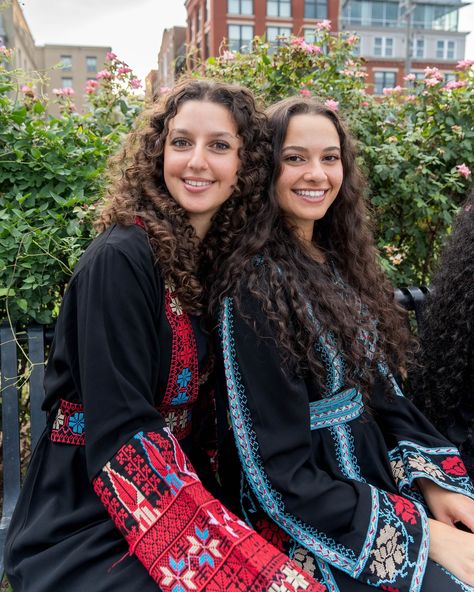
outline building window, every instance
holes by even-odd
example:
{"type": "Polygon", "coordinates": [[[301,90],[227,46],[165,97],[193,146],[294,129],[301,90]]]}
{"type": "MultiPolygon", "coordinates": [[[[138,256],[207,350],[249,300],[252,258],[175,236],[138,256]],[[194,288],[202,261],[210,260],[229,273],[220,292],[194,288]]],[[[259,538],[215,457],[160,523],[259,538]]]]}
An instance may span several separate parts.
{"type": "Polygon", "coordinates": [[[267,0],[267,16],[280,17],[291,17],[291,0],[267,0]]]}
{"type": "Polygon", "coordinates": [[[71,77],[62,77],[61,80],[61,84],[62,88],[72,88],[73,86],[73,78],[71,77]]]}
{"type": "Polygon", "coordinates": [[[425,44],[424,39],[420,38],[416,38],[414,44],[414,56],[417,58],[424,58],[425,56],[425,44]]]}
{"type": "Polygon", "coordinates": [[[395,27],[399,26],[398,2],[374,2],[366,0],[361,2],[357,1],[350,1],[345,4],[342,13],[342,21],[344,24],[380,27],[395,27]]]}
{"type": "Polygon", "coordinates": [[[449,40],[438,40],[436,47],[436,58],[441,59],[455,60],[455,41],[449,40]]]}
{"type": "Polygon", "coordinates": [[[210,19],[211,14],[210,5],[210,0],[206,0],[205,7],[205,22],[208,22],[210,19]]]}
{"type": "Polygon", "coordinates": [[[314,19],[326,19],[328,14],[327,7],[327,0],[305,0],[304,9],[304,17],[314,19]]]}
{"type": "Polygon", "coordinates": [[[72,56],[70,55],[61,55],[60,59],[61,69],[69,71],[72,70],[72,56]]]}
{"type": "Polygon", "coordinates": [[[278,47],[282,42],[282,37],[288,38],[292,35],[292,30],[290,27],[286,27],[268,26],[267,29],[267,40],[272,47],[278,47]]]}
{"type": "Polygon", "coordinates": [[[384,71],[375,71],[374,74],[374,94],[383,94],[383,88],[391,88],[395,87],[396,77],[396,72],[384,71]]]}
{"type": "Polygon", "coordinates": [[[253,26],[247,25],[228,25],[228,43],[230,51],[250,51],[253,37],[253,26]]]}
{"type": "Polygon", "coordinates": [[[235,15],[253,15],[253,0],[228,0],[228,13],[235,15]]]}
{"type": "Polygon", "coordinates": [[[415,4],[415,9],[413,15],[413,26],[418,29],[421,28],[435,30],[454,31],[458,30],[458,18],[459,11],[458,7],[440,4],[441,5],[427,4],[415,4]]]}
{"type": "Polygon", "coordinates": [[[96,72],[97,70],[97,57],[95,56],[87,56],[86,59],[86,68],[87,72],[96,72]]]}
{"type": "Polygon", "coordinates": [[[413,72],[410,72],[415,75],[415,80],[419,81],[420,80],[424,80],[425,76],[425,73],[422,71],[417,71],[413,72]]]}
{"type": "Polygon", "coordinates": [[[455,81],[456,79],[456,74],[453,72],[447,72],[445,73],[444,74],[444,80],[446,83],[451,81],[455,81]]]}
{"type": "Polygon", "coordinates": [[[393,56],[393,38],[385,37],[374,37],[373,55],[377,57],[389,57],[393,56]]]}

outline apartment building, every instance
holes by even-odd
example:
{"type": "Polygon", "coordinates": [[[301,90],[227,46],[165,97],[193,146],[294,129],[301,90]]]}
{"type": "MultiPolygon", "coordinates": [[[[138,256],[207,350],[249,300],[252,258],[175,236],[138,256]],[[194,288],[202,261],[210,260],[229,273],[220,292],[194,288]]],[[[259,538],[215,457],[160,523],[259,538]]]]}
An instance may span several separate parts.
{"type": "Polygon", "coordinates": [[[466,4],[458,0],[376,0],[343,0],[340,18],[340,30],[356,31],[360,37],[358,51],[366,60],[369,75],[368,82],[374,84],[374,93],[381,93],[384,88],[404,84],[403,76],[408,73],[413,73],[418,77],[423,77],[423,71],[427,66],[439,68],[447,80],[454,79],[456,62],[463,59],[465,54],[465,40],[468,32],[459,31],[459,9],[466,4]]]}
{"type": "MultiPolygon", "coordinates": [[[[74,89],[74,103],[78,111],[82,111],[84,105],[85,95],[84,89],[88,80],[95,79],[98,71],[103,70],[107,52],[111,51],[111,47],[95,46],[47,45],[36,47],[36,61],[37,69],[46,72],[46,78],[43,90],[49,97],[53,97],[53,89],[70,88],[74,89]]],[[[59,112],[57,105],[50,105],[49,112],[55,115],[59,112]]]]}
{"type": "Polygon", "coordinates": [[[454,78],[456,62],[464,58],[466,32],[458,31],[459,9],[466,4],[460,0],[191,0],[185,0],[187,15],[187,42],[189,50],[201,59],[218,54],[225,38],[228,49],[244,51],[249,48],[253,37],[265,35],[268,41],[275,42],[279,35],[297,34],[310,40],[313,27],[320,19],[332,20],[333,30],[356,32],[360,37],[360,45],[354,50],[365,59],[369,76],[367,82],[373,85],[374,93],[381,93],[384,88],[404,84],[403,77],[409,71],[422,78],[424,69],[428,66],[436,66],[445,74],[446,80],[454,78]]]}
{"type": "Polygon", "coordinates": [[[19,69],[26,71],[32,71],[36,70],[36,54],[35,43],[27,22],[17,0],[16,0],[2,6],[0,10],[0,45],[15,50],[15,59],[14,66],[19,69]]]}
{"type": "Polygon", "coordinates": [[[275,43],[278,36],[292,34],[304,36],[310,40],[315,24],[321,19],[329,19],[337,24],[339,5],[338,0],[186,0],[185,5],[187,12],[187,47],[201,59],[218,54],[225,38],[228,48],[234,51],[244,51],[249,48],[253,37],[266,35],[267,40],[275,43]]]}
{"type": "Polygon", "coordinates": [[[160,50],[158,56],[158,75],[156,81],[156,88],[154,88],[154,94],[158,94],[160,87],[171,87],[185,67],[186,51],[186,27],[181,27],[175,26],[164,30],[160,50]]]}

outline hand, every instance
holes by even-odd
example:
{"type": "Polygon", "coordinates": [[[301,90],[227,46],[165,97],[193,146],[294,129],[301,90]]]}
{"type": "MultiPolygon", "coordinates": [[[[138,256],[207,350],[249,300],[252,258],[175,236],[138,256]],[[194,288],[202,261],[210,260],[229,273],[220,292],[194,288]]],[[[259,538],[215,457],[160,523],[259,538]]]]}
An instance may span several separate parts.
{"type": "Polygon", "coordinates": [[[432,519],[428,519],[430,530],[430,538],[429,557],[438,563],[462,581],[470,586],[474,586],[474,534],[461,531],[436,520],[432,519]]]}
{"type": "Polygon", "coordinates": [[[419,478],[417,482],[428,506],[435,519],[450,526],[455,526],[455,522],[461,522],[474,533],[474,500],[465,495],[444,489],[435,483],[427,479],[419,478]]]}

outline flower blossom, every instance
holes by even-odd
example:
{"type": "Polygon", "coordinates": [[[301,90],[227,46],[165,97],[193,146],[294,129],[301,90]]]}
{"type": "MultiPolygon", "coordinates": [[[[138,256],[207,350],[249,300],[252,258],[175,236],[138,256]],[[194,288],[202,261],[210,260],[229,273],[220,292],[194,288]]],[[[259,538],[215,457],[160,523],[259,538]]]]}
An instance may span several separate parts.
{"type": "Polygon", "coordinates": [[[75,92],[73,88],[67,87],[65,88],[53,88],[52,90],[53,94],[54,94],[59,97],[64,96],[71,96],[75,94],[75,92]]]}
{"type": "Polygon", "coordinates": [[[466,69],[474,65],[474,60],[459,60],[457,64],[456,69],[466,69]]]}
{"type": "Polygon", "coordinates": [[[355,45],[358,43],[359,39],[360,38],[356,35],[350,35],[346,40],[346,42],[350,45],[355,45]]]}
{"type": "Polygon", "coordinates": [[[96,74],[96,78],[100,80],[101,79],[109,79],[113,77],[113,75],[110,71],[106,70],[101,70],[96,74]]]}
{"type": "Polygon", "coordinates": [[[471,171],[468,166],[464,163],[460,164],[455,167],[457,172],[461,175],[467,179],[471,174],[471,171]]]}
{"type": "Polygon", "coordinates": [[[431,78],[425,78],[423,81],[426,86],[431,87],[436,86],[440,81],[439,79],[434,77],[429,77],[431,78]]]}
{"type": "Polygon", "coordinates": [[[451,90],[467,86],[467,81],[462,81],[450,80],[444,87],[445,90],[451,90]]]}
{"type": "Polygon", "coordinates": [[[142,87],[142,82],[137,78],[132,78],[130,81],[130,86],[134,89],[138,89],[142,87]]]}
{"type": "Polygon", "coordinates": [[[324,105],[328,108],[334,111],[337,111],[339,107],[339,102],[331,99],[329,99],[325,101],[324,105]]]}
{"type": "Polygon", "coordinates": [[[235,55],[234,52],[228,50],[224,50],[221,57],[224,61],[231,61],[235,59],[235,55]]]}
{"type": "Polygon", "coordinates": [[[117,55],[115,53],[111,52],[107,52],[106,56],[106,60],[108,61],[112,61],[116,59],[117,57],[117,55]]]}
{"type": "Polygon", "coordinates": [[[4,56],[7,58],[11,58],[13,54],[13,49],[9,49],[5,47],[7,46],[0,46],[0,56],[4,56]]]}
{"type": "Polygon", "coordinates": [[[132,72],[132,69],[127,66],[123,66],[119,68],[117,72],[118,75],[128,74],[128,73],[132,72]]]}
{"type": "Polygon", "coordinates": [[[300,95],[306,97],[311,97],[311,91],[307,89],[301,89],[299,92],[300,95]]]}
{"type": "Polygon", "coordinates": [[[314,53],[318,54],[321,53],[321,48],[318,46],[303,41],[300,46],[302,49],[308,53],[314,53]]]}
{"type": "Polygon", "coordinates": [[[292,39],[291,38],[290,44],[294,46],[301,46],[305,41],[303,37],[296,37],[292,39]]]}
{"type": "Polygon", "coordinates": [[[325,19],[317,23],[315,28],[319,30],[323,30],[330,31],[332,27],[331,21],[327,19],[325,19]]]}
{"type": "Polygon", "coordinates": [[[443,74],[440,72],[438,68],[434,67],[428,67],[424,69],[425,77],[427,79],[433,78],[441,82],[444,78],[443,74]]]}
{"type": "Polygon", "coordinates": [[[383,88],[383,94],[385,95],[389,95],[396,94],[402,91],[403,90],[401,86],[397,85],[396,87],[390,88],[383,88]]]}
{"type": "Polygon", "coordinates": [[[412,81],[416,80],[416,75],[412,73],[409,74],[403,77],[403,80],[408,81],[412,81]]]}

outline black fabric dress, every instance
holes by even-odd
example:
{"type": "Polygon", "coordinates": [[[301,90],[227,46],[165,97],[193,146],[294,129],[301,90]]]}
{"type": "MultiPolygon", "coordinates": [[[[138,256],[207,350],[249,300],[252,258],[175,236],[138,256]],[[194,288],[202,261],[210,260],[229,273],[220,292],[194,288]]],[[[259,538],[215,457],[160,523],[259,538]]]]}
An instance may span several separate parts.
{"type": "Polygon", "coordinates": [[[46,398],[44,407],[49,413],[48,425],[36,448],[7,537],[5,556],[6,572],[15,592],[61,592],[232,591],[270,590],[274,584],[289,592],[298,580],[303,590],[319,592],[324,588],[231,513],[207,490],[214,488],[210,449],[204,434],[214,401],[206,384],[206,342],[195,320],[185,314],[171,287],[163,283],[144,229],[137,225],[129,227],[113,226],[94,241],[79,262],[65,295],[46,372],[46,398]]]}
{"type": "Polygon", "coordinates": [[[322,336],[316,346],[325,367],[324,387],[318,387],[314,381],[294,376],[283,369],[273,329],[255,299],[248,294],[243,297],[241,315],[237,312],[231,299],[226,300],[220,324],[224,397],[218,397],[218,409],[228,410],[229,428],[220,432],[219,447],[222,455],[229,458],[234,447],[234,461],[241,465],[240,485],[229,465],[219,468],[223,486],[229,493],[241,490],[231,503],[257,531],[299,563],[308,572],[323,580],[329,591],[357,592],[378,589],[393,592],[445,592],[472,589],[428,558],[429,539],[428,510],[414,480],[421,477],[432,480],[442,487],[474,498],[474,490],[456,448],[435,430],[411,402],[404,397],[385,364],[379,364],[380,377],[371,395],[369,411],[360,390],[346,387],[344,360],[330,335],[322,336]]]}

